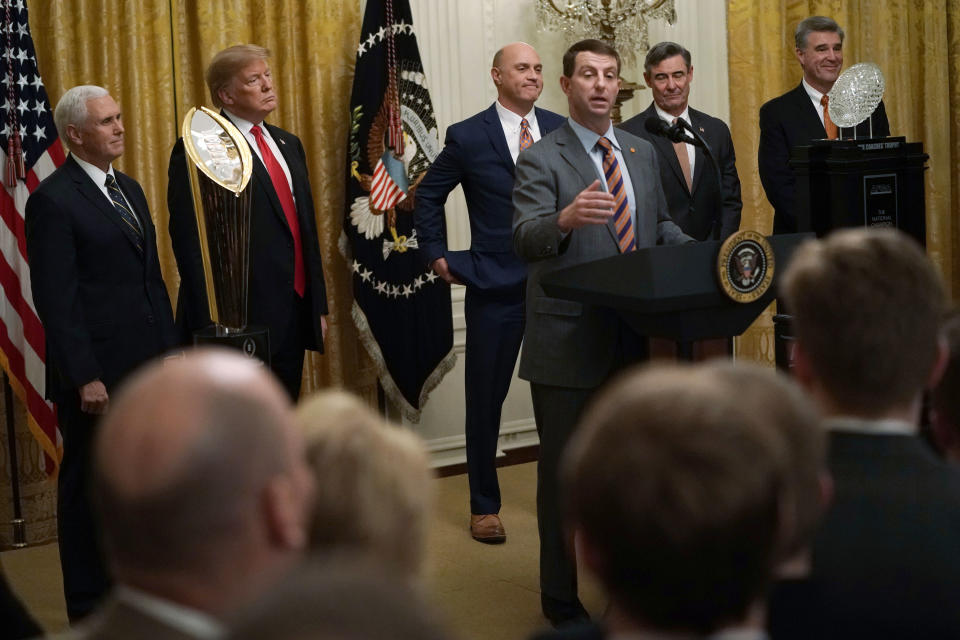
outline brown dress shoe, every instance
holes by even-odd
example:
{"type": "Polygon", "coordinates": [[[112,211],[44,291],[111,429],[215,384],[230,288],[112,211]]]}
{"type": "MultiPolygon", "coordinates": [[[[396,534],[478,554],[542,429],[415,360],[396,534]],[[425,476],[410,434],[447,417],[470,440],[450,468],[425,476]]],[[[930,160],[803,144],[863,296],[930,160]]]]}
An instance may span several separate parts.
{"type": "Polygon", "coordinates": [[[472,514],[470,521],[470,529],[472,537],[477,541],[489,544],[497,544],[505,542],[506,536],[502,522],[498,514],[486,514],[480,515],[472,514]]]}

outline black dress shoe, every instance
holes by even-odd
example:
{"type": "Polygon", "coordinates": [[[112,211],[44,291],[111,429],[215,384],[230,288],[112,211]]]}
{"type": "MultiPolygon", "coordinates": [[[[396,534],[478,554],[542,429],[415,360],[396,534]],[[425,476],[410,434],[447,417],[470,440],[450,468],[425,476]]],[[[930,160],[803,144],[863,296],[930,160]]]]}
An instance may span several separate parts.
{"type": "Polygon", "coordinates": [[[576,599],[572,602],[561,600],[545,594],[541,594],[541,600],[542,612],[554,628],[559,628],[589,621],[590,617],[580,601],[576,599]]]}

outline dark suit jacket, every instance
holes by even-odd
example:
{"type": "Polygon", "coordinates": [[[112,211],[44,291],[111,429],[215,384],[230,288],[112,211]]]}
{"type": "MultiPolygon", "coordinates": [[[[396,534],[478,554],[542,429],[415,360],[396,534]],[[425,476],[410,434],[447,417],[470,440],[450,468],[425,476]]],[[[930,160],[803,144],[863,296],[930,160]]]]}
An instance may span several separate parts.
{"type": "MultiPolygon", "coordinates": [[[[294,309],[293,300],[294,260],[293,237],[268,172],[255,151],[251,150],[254,166],[249,187],[252,191],[248,304],[248,324],[269,327],[271,348],[274,353],[282,343],[294,309]]],[[[169,231],[181,279],[177,308],[177,324],[182,344],[192,344],[192,331],[208,326],[211,322],[207,306],[207,298],[195,215],[182,138],[173,147],[168,172],[169,231]]],[[[304,349],[323,351],[321,316],[328,312],[323,270],[311,189],[308,176],[304,148],[296,136],[277,127],[264,123],[280,150],[291,174],[299,224],[307,282],[306,298],[312,311],[313,331],[304,349]]]]}
{"type": "Polygon", "coordinates": [[[919,437],[902,435],[872,435],[834,430],[830,435],[829,467],[835,481],[835,497],[813,545],[812,576],[820,582],[824,620],[837,637],[906,638],[960,638],[960,610],[957,606],[960,583],[960,471],[937,458],[919,437]]]}
{"type": "MultiPolygon", "coordinates": [[[[620,336],[619,320],[612,311],[546,295],[539,282],[546,272],[620,254],[612,219],[606,225],[587,225],[564,236],[556,225],[559,213],[582,191],[599,178],[598,171],[569,124],[564,124],[521,154],[517,162],[514,192],[514,249],[529,265],[526,300],[526,325],[519,373],[521,378],[543,385],[589,389],[599,386],[616,366],[619,355],[616,351],[620,336]]],[[[616,132],[633,186],[637,212],[637,223],[634,228],[638,248],[694,241],[670,219],[661,185],[657,154],[649,143],[624,131],[616,132]]]]}
{"type": "Polygon", "coordinates": [[[46,334],[47,397],[58,403],[82,385],[99,378],[109,390],[135,367],[175,345],[172,311],[157,257],[156,234],[143,191],[135,180],[115,170],[118,184],[135,211],[143,229],[144,256],[136,250],[130,231],[111,203],[70,155],[62,166],[44,180],[31,195],[26,204],[26,235],[33,299],[46,334]]]}
{"type": "MultiPolygon", "coordinates": [[[[416,195],[415,224],[420,240],[420,253],[428,266],[439,257],[445,257],[452,272],[466,285],[483,290],[518,290],[526,277],[526,266],[515,254],[512,247],[513,189],[515,169],[495,104],[485,110],[448,128],[444,147],[418,186],[416,195]],[[458,184],[462,186],[467,204],[471,230],[471,248],[467,251],[447,251],[444,205],[449,194],[458,184]]],[[[563,124],[566,118],[552,112],[536,108],[536,119],[542,136],[563,124]]]]}
{"type": "MultiPolygon", "coordinates": [[[[797,231],[797,213],[795,209],[795,197],[796,182],[794,171],[788,165],[791,150],[796,146],[809,144],[813,140],[826,138],[826,132],[814,106],[801,81],[796,88],[764,104],[760,109],[759,120],[761,133],[758,154],[759,173],[767,198],[775,210],[773,233],[792,233],[797,231]]],[[[889,136],[891,130],[882,100],[872,116],[874,137],[889,136]]],[[[856,127],[857,137],[868,137],[870,122],[866,121],[856,127]]]]}
{"type": "Polygon", "coordinates": [[[724,239],[739,229],[742,205],[740,183],[735,164],[735,153],[729,128],[723,121],[689,107],[691,124],[709,144],[720,166],[722,188],[718,184],[713,163],[701,147],[695,147],[695,161],[692,179],[692,192],[688,189],[672,142],[662,136],[653,135],[646,130],[644,124],[649,117],[659,117],[652,102],[646,110],[621,124],[620,128],[649,141],[659,153],[661,180],[670,216],[685,233],[699,240],[712,239],[715,231],[719,233],[719,239],[724,239]]]}
{"type": "Polygon", "coordinates": [[[200,640],[199,637],[178,628],[143,611],[133,604],[112,598],[87,621],[74,631],[74,636],[80,640],[127,640],[135,638],[149,638],[153,640],[200,640]]]}

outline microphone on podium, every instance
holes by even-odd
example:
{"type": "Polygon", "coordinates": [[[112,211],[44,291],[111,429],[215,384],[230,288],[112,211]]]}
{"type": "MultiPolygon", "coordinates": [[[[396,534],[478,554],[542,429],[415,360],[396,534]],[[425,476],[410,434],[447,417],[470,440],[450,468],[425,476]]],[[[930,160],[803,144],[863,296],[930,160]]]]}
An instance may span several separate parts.
{"type": "Polygon", "coordinates": [[[651,134],[665,137],[675,143],[681,142],[703,147],[703,143],[699,140],[686,134],[683,129],[682,120],[678,119],[676,124],[671,125],[659,116],[651,116],[645,120],[644,125],[645,129],[651,134]]]}

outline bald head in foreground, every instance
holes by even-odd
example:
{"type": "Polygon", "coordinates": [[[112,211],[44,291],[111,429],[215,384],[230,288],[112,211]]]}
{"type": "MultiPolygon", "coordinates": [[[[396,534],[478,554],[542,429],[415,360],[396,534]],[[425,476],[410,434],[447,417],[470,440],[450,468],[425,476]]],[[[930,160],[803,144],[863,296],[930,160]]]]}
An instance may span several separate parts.
{"type": "Polygon", "coordinates": [[[102,520],[108,557],[120,586],[114,599],[91,626],[90,637],[108,637],[120,630],[145,636],[175,630],[198,638],[219,630],[219,619],[257,595],[291,565],[305,544],[306,512],[312,493],[312,480],[305,463],[303,446],[287,394],[267,369],[255,361],[232,352],[201,349],[181,359],[152,364],[138,373],[121,389],[103,423],[95,449],[94,495],[102,520]]]}

